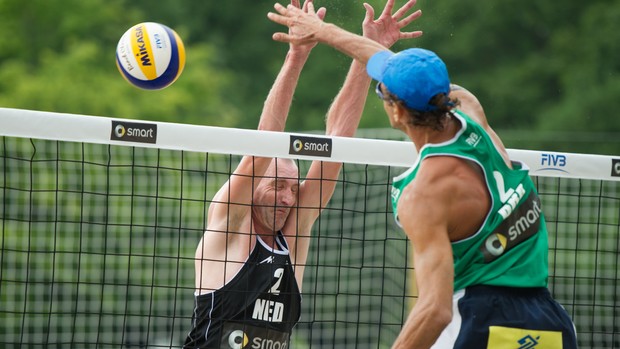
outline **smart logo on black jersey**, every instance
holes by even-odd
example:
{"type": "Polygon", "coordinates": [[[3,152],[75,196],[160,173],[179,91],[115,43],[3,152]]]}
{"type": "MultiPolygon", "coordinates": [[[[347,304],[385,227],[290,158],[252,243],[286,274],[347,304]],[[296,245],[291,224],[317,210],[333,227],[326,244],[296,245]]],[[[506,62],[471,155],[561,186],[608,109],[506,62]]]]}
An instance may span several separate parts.
{"type": "Polygon", "coordinates": [[[289,349],[289,334],[284,332],[273,330],[266,327],[230,322],[225,322],[223,326],[222,335],[219,349],[289,349]]]}
{"type": "Polygon", "coordinates": [[[289,154],[302,155],[316,156],[325,157],[331,157],[332,151],[332,138],[309,137],[305,137],[292,135],[290,137],[289,154]]]}
{"type": "Polygon", "coordinates": [[[231,333],[228,337],[228,344],[231,349],[241,349],[245,347],[246,347],[249,342],[248,336],[241,330],[235,330],[231,332],[231,333]]]}

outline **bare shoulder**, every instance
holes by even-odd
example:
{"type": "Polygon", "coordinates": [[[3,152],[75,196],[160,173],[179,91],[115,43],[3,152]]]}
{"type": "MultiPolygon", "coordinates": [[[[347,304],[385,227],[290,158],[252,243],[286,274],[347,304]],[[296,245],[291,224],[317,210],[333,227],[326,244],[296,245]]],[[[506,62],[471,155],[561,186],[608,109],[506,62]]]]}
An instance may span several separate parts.
{"type": "Polygon", "coordinates": [[[469,116],[486,130],[492,139],[495,145],[500,152],[507,166],[511,167],[508,155],[504,145],[500,138],[490,125],[483,108],[476,96],[464,88],[458,85],[451,84],[451,88],[450,97],[453,99],[458,99],[460,103],[459,109],[469,116]]]}
{"type": "Polygon", "coordinates": [[[458,182],[452,174],[455,166],[460,166],[457,159],[449,157],[430,157],[423,160],[417,173],[415,180],[404,189],[398,203],[398,212],[399,220],[408,237],[415,243],[420,243],[424,244],[436,238],[448,236],[449,225],[455,193],[460,191],[458,182]]]}
{"type": "Polygon", "coordinates": [[[454,99],[458,99],[460,104],[458,108],[461,110],[481,125],[486,128],[488,127],[488,122],[483,108],[480,102],[476,96],[468,90],[461,86],[455,84],[451,84],[450,98],[454,99]]]}
{"type": "Polygon", "coordinates": [[[196,289],[200,292],[212,291],[220,288],[230,281],[242,267],[247,259],[251,250],[252,246],[249,239],[230,239],[230,234],[226,232],[211,230],[206,230],[196,249],[195,256],[195,273],[196,289]]]}
{"type": "Polygon", "coordinates": [[[414,182],[403,191],[403,197],[407,197],[406,201],[399,205],[398,209],[401,223],[422,231],[429,231],[436,229],[446,232],[451,241],[456,241],[468,236],[478,228],[488,209],[490,203],[484,179],[480,169],[467,160],[451,156],[437,156],[423,159],[414,182]]]}
{"type": "Polygon", "coordinates": [[[423,206],[433,202],[439,202],[443,204],[452,197],[462,184],[458,177],[459,169],[465,164],[462,160],[455,157],[445,156],[424,158],[421,164],[415,179],[410,185],[406,187],[403,195],[408,198],[411,204],[423,206]]]}
{"type": "Polygon", "coordinates": [[[449,208],[451,203],[461,196],[466,196],[475,188],[479,186],[484,187],[480,170],[472,166],[468,161],[452,156],[434,156],[423,159],[415,179],[405,190],[410,195],[415,197],[415,200],[410,200],[416,205],[424,206],[430,203],[440,204],[444,208],[449,208]]]}
{"type": "Polygon", "coordinates": [[[251,213],[251,205],[254,191],[271,162],[271,158],[244,156],[239,163],[234,171],[214,196],[208,210],[207,229],[217,230],[237,231],[241,229],[241,223],[245,220],[249,220],[251,213]]]}
{"type": "Polygon", "coordinates": [[[424,184],[437,184],[437,182],[444,182],[455,178],[455,173],[458,173],[457,169],[465,165],[465,163],[462,159],[452,156],[432,156],[424,159],[421,164],[416,180],[424,184]]]}

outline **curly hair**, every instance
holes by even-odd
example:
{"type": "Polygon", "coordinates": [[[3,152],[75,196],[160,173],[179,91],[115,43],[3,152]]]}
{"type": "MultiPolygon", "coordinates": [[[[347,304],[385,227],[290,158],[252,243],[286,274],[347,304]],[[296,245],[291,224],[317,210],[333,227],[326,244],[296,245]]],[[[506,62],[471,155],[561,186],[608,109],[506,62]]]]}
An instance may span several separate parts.
{"type": "Polygon", "coordinates": [[[429,104],[437,107],[436,110],[424,112],[407,107],[404,102],[392,95],[393,101],[400,104],[408,113],[410,117],[408,123],[415,126],[427,127],[437,131],[442,131],[445,125],[443,121],[446,116],[450,115],[452,109],[460,103],[458,99],[450,99],[448,95],[442,93],[436,95],[431,99],[429,104]]]}

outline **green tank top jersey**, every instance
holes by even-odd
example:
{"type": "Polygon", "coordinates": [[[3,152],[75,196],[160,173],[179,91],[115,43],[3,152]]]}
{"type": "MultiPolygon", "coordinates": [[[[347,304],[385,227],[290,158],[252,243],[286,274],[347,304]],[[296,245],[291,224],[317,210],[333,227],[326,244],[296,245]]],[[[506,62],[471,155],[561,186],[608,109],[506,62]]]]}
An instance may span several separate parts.
{"type": "Polygon", "coordinates": [[[403,190],[415,177],[421,162],[426,158],[433,156],[453,156],[475,162],[483,171],[488,191],[491,197],[491,207],[480,229],[473,235],[463,240],[452,242],[455,275],[454,284],[454,292],[472,285],[488,285],[514,287],[546,287],[548,274],[548,241],[546,225],[540,201],[527,167],[523,163],[512,161],[513,169],[508,167],[489,136],[483,128],[458,109],[453,114],[462,123],[462,127],[452,140],[437,144],[427,144],[421,150],[417,161],[411,168],[393,180],[392,197],[393,211],[398,224],[397,204],[403,190]]]}

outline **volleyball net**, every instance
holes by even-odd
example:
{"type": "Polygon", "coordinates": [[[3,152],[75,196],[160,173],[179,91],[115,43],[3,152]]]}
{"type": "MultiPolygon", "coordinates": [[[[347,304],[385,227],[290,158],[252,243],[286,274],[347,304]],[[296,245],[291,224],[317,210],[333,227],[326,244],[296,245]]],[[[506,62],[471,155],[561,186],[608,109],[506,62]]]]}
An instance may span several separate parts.
{"type": "MultiPolygon", "coordinates": [[[[0,347],[49,348],[180,348],[190,328],[194,297],[194,253],[204,231],[208,207],[214,193],[225,183],[243,154],[297,159],[301,178],[312,160],[336,161],[344,163],[333,198],[315,224],[305,273],[301,321],[295,328],[290,348],[389,348],[403,324],[416,297],[412,284],[411,245],[393,221],[390,200],[391,180],[415,162],[416,152],[411,142],[323,136],[197,126],[0,108],[0,347]],[[296,141],[317,146],[308,148],[295,146],[296,141]]],[[[509,149],[512,159],[524,161],[531,169],[545,210],[550,237],[550,288],[555,298],[565,306],[576,324],[580,348],[620,348],[620,157],[509,149]]]]}

